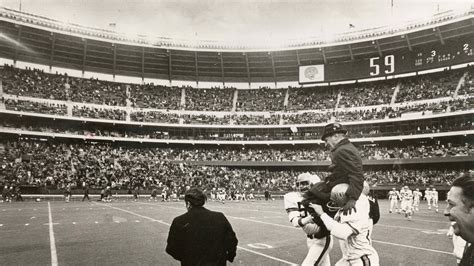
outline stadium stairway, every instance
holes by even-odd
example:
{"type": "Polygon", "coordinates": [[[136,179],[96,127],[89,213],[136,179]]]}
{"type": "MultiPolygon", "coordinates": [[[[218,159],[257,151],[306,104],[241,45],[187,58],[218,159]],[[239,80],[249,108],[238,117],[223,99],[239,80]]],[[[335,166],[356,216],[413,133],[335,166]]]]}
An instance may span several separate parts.
{"type": "Polygon", "coordinates": [[[455,91],[453,95],[453,98],[456,98],[458,96],[458,92],[461,87],[465,84],[465,80],[467,76],[470,73],[466,72],[460,79],[458,83],[455,91]]]}
{"type": "Polygon", "coordinates": [[[399,82],[395,88],[394,92],[391,99],[390,105],[394,105],[396,103],[396,99],[399,91],[400,89],[400,84],[399,82]]]}
{"type": "Polygon", "coordinates": [[[341,92],[339,92],[337,97],[336,104],[335,103],[334,109],[337,109],[339,106],[340,101],[342,97],[342,96],[341,92]]]}
{"type": "Polygon", "coordinates": [[[238,98],[238,90],[236,89],[235,88],[233,98],[233,102],[231,111],[234,112],[236,111],[236,107],[238,98]]]}

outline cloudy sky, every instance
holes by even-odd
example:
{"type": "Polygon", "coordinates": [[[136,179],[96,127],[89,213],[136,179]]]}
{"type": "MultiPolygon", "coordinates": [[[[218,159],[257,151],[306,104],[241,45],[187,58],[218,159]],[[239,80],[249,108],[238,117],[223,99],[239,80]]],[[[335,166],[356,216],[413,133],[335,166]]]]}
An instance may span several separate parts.
{"type": "Polygon", "coordinates": [[[20,2],[22,11],[44,16],[63,21],[101,28],[108,28],[110,23],[116,23],[115,31],[133,35],[164,36],[173,38],[229,41],[243,39],[250,41],[269,40],[282,40],[306,38],[334,32],[344,32],[349,30],[348,24],[354,24],[359,29],[396,24],[402,21],[412,20],[430,16],[439,11],[466,8],[474,4],[474,0],[251,0],[105,0],[0,0],[0,6],[19,10],[20,2]]]}

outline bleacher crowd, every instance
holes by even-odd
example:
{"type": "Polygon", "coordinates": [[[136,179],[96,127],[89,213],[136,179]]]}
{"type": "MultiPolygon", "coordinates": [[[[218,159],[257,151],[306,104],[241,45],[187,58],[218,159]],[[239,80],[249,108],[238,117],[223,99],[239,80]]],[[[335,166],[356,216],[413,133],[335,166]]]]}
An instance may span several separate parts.
{"type": "MultiPolygon", "coordinates": [[[[60,187],[67,183],[79,184],[85,180],[93,186],[99,187],[112,182],[116,188],[128,188],[138,185],[148,189],[152,186],[171,182],[181,185],[198,185],[206,187],[232,187],[236,189],[247,189],[283,191],[292,189],[297,173],[293,170],[277,171],[246,169],[232,169],[225,167],[198,166],[185,163],[192,161],[255,161],[259,162],[272,161],[320,161],[329,159],[329,152],[319,147],[296,149],[262,149],[244,148],[240,149],[220,148],[167,148],[153,147],[145,148],[118,146],[95,143],[85,144],[63,143],[23,140],[2,142],[3,155],[0,161],[0,181],[11,184],[34,184],[44,186],[60,187]]],[[[400,158],[408,159],[415,158],[458,156],[472,155],[474,146],[470,144],[447,144],[395,147],[391,148],[372,145],[360,146],[362,158],[377,160],[400,158]]],[[[416,170],[394,169],[379,171],[366,171],[366,177],[372,185],[395,184],[419,184],[448,183],[456,177],[459,171],[447,170],[416,170]]],[[[322,171],[321,176],[328,175],[322,171]]]]}

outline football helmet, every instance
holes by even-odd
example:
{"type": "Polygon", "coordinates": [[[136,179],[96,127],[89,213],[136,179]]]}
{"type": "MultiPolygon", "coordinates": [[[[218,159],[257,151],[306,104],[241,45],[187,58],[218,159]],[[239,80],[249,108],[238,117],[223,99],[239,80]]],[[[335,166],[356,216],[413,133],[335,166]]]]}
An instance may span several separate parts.
{"type": "Polygon", "coordinates": [[[348,190],[349,186],[349,185],[345,183],[342,183],[337,185],[332,188],[330,196],[330,200],[327,204],[327,208],[328,207],[330,211],[338,211],[341,207],[345,205],[347,201],[346,191],[348,190]]]}
{"type": "Polygon", "coordinates": [[[311,186],[321,181],[322,180],[318,177],[320,176],[309,174],[311,173],[306,172],[299,175],[298,175],[296,183],[296,187],[297,187],[299,191],[303,192],[308,190],[311,186]]]}

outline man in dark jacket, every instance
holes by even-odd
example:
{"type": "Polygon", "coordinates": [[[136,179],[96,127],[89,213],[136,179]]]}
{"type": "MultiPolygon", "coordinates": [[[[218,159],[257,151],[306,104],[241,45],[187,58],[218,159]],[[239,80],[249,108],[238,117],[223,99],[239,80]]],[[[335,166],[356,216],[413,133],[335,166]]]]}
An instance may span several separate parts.
{"type": "Polygon", "coordinates": [[[343,208],[345,214],[349,214],[354,210],[355,212],[355,203],[359,198],[363,189],[364,178],[363,173],[362,160],[357,149],[349,140],[346,135],[347,131],[340,123],[332,123],[325,126],[323,130],[322,139],[331,149],[331,165],[328,167],[331,173],[324,181],[324,187],[319,186],[311,189],[305,194],[305,198],[310,198],[315,194],[316,197],[324,200],[329,201],[329,194],[332,188],[338,184],[343,183],[349,184],[349,187],[346,192],[348,200],[343,208]]]}
{"type": "Polygon", "coordinates": [[[185,194],[185,202],[188,212],[175,218],[172,223],[169,233],[167,243],[166,252],[177,260],[181,261],[181,265],[226,265],[226,261],[233,262],[236,255],[236,250],[238,241],[232,227],[226,218],[223,213],[211,211],[203,207],[207,198],[203,192],[196,188],[190,188],[185,194]]]}

